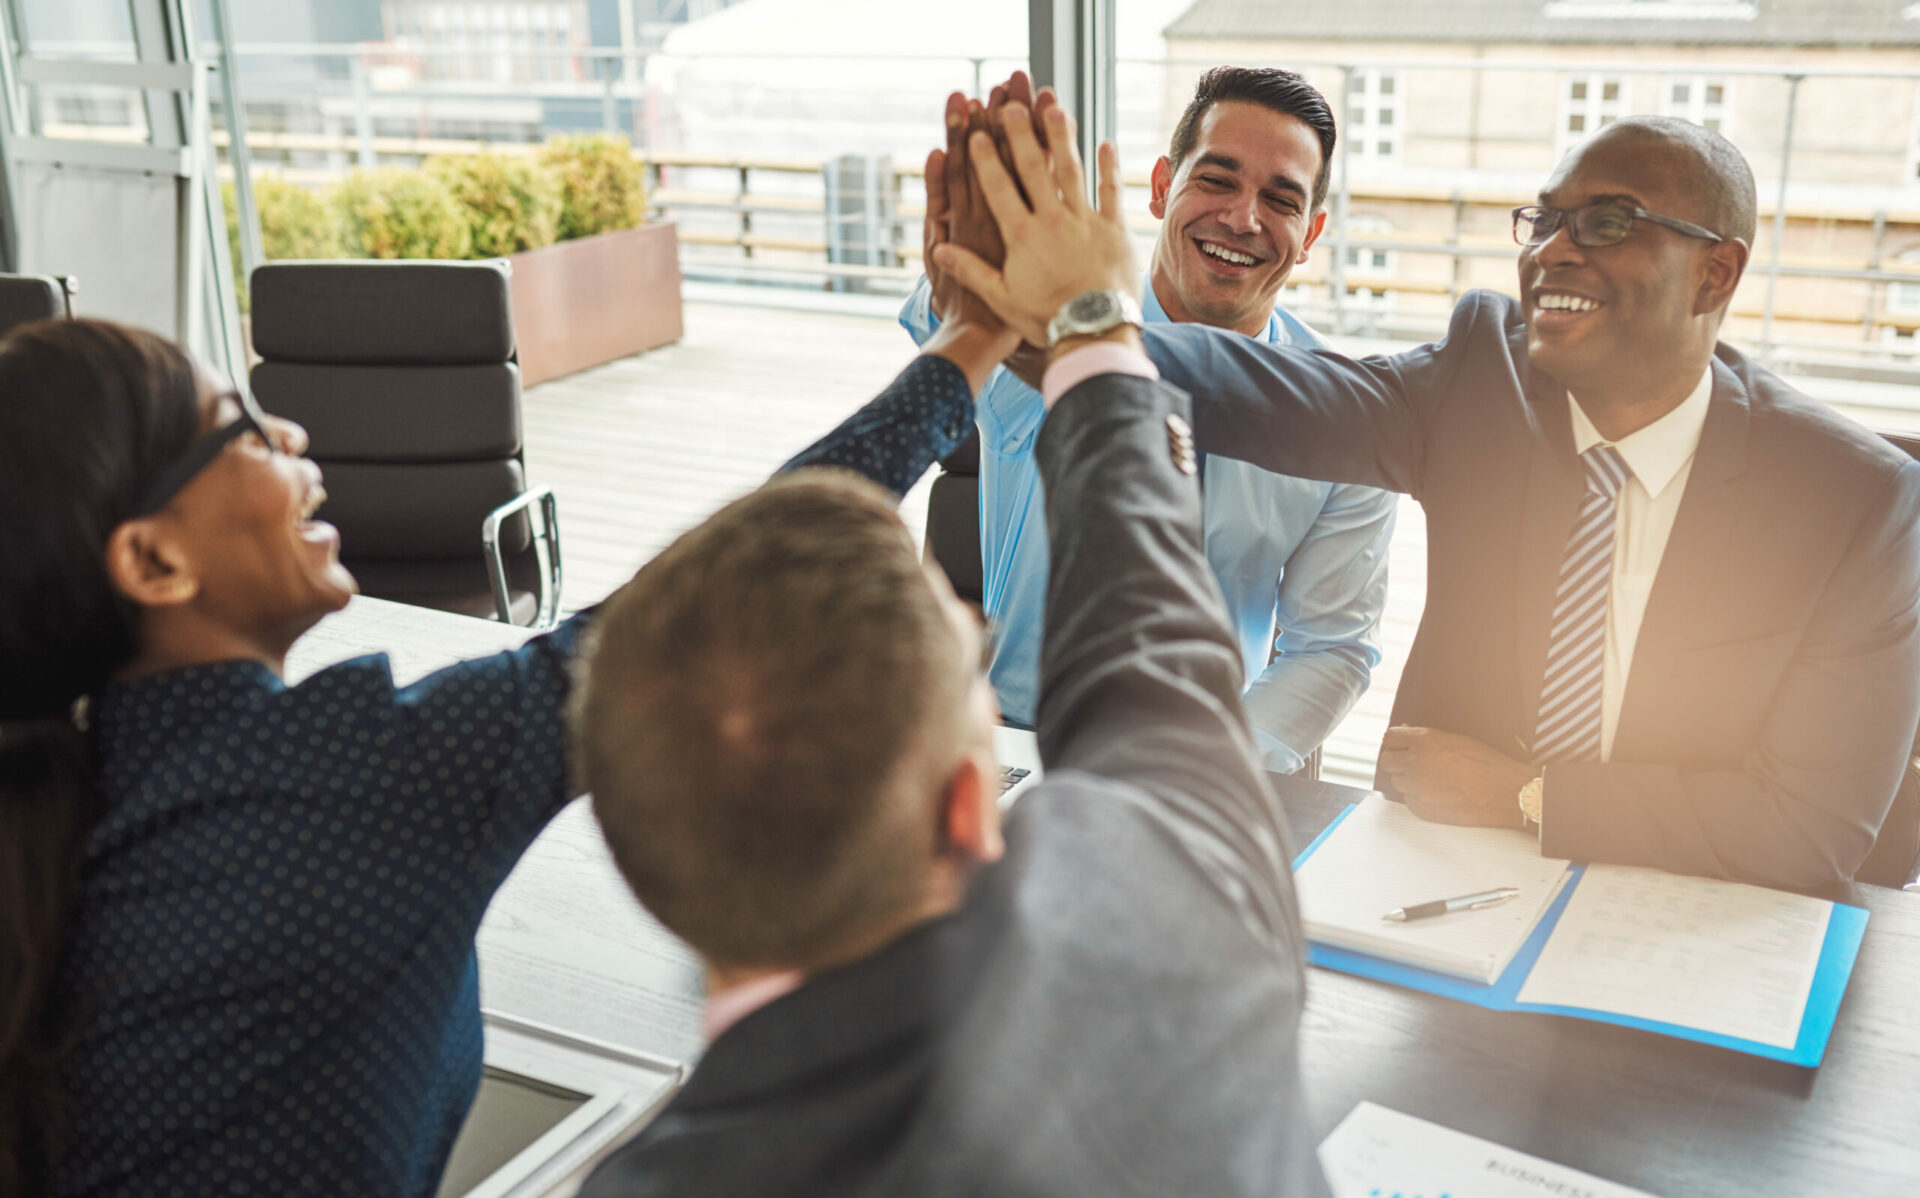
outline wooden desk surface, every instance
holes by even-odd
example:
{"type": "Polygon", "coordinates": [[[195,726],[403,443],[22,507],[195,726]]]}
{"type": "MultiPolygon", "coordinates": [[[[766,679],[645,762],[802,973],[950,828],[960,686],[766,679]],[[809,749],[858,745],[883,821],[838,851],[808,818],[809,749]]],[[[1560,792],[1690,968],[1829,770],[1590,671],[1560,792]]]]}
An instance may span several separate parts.
{"type": "MultiPolygon", "coordinates": [[[[1849,900],[1872,913],[1823,1066],[1809,1070],[1638,1030],[1549,1015],[1493,1011],[1335,972],[1314,968],[1303,1026],[1302,1062],[1315,1133],[1322,1138],[1361,1100],[1366,1099],[1668,1198],[1726,1196],[1920,1195],[1920,895],[1858,885],[1849,900]]],[[[1327,783],[1275,778],[1300,848],[1343,807],[1366,793],[1327,783]]]]}

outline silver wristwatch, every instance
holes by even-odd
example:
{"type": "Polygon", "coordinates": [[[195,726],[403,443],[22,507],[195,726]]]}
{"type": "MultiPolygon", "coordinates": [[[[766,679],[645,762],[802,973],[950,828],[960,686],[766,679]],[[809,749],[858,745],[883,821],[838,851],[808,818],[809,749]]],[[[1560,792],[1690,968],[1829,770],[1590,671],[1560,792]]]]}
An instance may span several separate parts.
{"type": "Polygon", "coordinates": [[[1144,324],[1140,304],[1126,291],[1115,289],[1085,291],[1070,300],[1059,309],[1047,327],[1048,348],[1052,347],[1068,337],[1099,335],[1125,323],[1138,328],[1144,324]]]}

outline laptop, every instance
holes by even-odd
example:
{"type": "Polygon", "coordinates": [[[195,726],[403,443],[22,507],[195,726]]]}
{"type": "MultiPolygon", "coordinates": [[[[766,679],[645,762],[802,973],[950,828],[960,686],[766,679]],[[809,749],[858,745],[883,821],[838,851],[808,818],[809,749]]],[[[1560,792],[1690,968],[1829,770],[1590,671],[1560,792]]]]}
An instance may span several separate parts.
{"type": "Polygon", "coordinates": [[[1001,795],[998,803],[1003,814],[1010,810],[1024,791],[1041,779],[1042,771],[1036,736],[1030,731],[998,726],[994,729],[995,750],[1001,769],[1001,795]]]}

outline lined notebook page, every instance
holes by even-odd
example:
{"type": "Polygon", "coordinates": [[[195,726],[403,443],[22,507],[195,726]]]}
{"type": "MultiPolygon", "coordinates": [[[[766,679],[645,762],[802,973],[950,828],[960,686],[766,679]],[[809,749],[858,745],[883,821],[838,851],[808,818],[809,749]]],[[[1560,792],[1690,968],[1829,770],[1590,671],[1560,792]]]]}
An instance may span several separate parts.
{"type": "Polygon", "coordinates": [[[1730,882],[1671,875],[1648,869],[1593,865],[1581,883],[1518,996],[1522,1002],[1593,1009],[1694,1028],[1789,1049],[1796,1044],[1834,906],[1827,901],[1730,882]]]}
{"type": "Polygon", "coordinates": [[[1312,940],[1487,983],[1496,980],[1533,930],[1566,876],[1567,861],[1542,857],[1534,834],[1514,829],[1462,827],[1422,821],[1401,805],[1372,794],[1347,815],[1294,876],[1307,934],[1312,940]],[[1384,920],[1389,910],[1501,887],[1519,888],[1520,896],[1499,906],[1402,923],[1384,920]]]}

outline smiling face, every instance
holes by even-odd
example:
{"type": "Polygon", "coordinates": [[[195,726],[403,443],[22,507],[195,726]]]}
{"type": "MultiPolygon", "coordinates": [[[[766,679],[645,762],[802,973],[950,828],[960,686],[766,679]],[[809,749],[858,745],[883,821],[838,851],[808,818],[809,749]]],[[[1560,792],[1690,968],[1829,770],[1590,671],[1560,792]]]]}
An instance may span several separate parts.
{"type": "MultiPolygon", "coordinates": [[[[1577,247],[1565,225],[1543,244],[1523,247],[1518,263],[1520,293],[1527,323],[1529,360],[1587,403],[1636,400],[1678,389],[1682,395],[1696,383],[1713,351],[1720,320],[1746,257],[1738,241],[1716,244],[1640,219],[1618,245],[1577,247]]],[[[1597,202],[1612,202],[1713,227],[1715,218],[1706,199],[1698,158],[1684,146],[1643,130],[1611,128],[1567,155],[1540,193],[1540,204],[1568,210],[1597,202]]]]}
{"type": "Polygon", "coordinates": [[[1171,320],[1203,323],[1254,335],[1266,328],[1278,293],[1294,267],[1303,263],[1325,223],[1325,213],[1312,211],[1312,191],[1321,163],[1321,146],[1313,130],[1300,119],[1249,101],[1222,101],[1213,105],[1200,120],[1193,148],[1176,170],[1163,156],[1153,168],[1151,212],[1163,222],[1151,265],[1153,291],[1171,320]]]}
{"type": "MultiPolygon", "coordinates": [[[[358,586],[339,560],[339,535],[331,525],[311,518],[325,498],[319,468],[303,457],[307,436],[297,424],[269,416],[262,421],[272,445],[255,432],[236,436],[167,506],[158,518],[169,522],[198,585],[193,600],[210,620],[250,635],[288,642],[328,613],[344,607],[358,586]]],[[[240,405],[221,382],[203,373],[200,396],[202,437],[239,417],[240,405]]]]}

